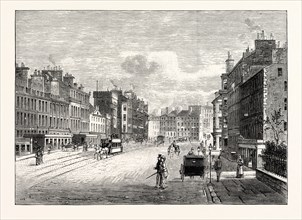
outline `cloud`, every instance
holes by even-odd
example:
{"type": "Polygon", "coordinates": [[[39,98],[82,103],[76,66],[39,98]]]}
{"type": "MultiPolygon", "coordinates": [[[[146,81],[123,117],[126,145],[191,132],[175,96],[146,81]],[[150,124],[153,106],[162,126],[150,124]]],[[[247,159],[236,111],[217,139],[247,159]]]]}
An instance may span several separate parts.
{"type": "Polygon", "coordinates": [[[143,55],[137,54],[139,55],[130,56],[126,57],[125,61],[121,64],[122,69],[126,71],[128,73],[138,75],[138,76],[147,75],[154,73],[160,68],[160,65],[157,63],[153,61],[149,62],[147,58],[143,55]]]}
{"type": "Polygon", "coordinates": [[[69,57],[67,58],[66,58],[62,60],[61,59],[61,63],[63,67],[68,67],[66,68],[71,67],[75,66],[75,62],[73,58],[69,57]]]}
{"type": "Polygon", "coordinates": [[[244,20],[246,21],[244,21],[246,25],[247,25],[249,30],[251,31],[249,32],[254,32],[262,30],[261,29],[260,25],[255,24],[255,22],[248,18],[246,19],[244,20]]]}

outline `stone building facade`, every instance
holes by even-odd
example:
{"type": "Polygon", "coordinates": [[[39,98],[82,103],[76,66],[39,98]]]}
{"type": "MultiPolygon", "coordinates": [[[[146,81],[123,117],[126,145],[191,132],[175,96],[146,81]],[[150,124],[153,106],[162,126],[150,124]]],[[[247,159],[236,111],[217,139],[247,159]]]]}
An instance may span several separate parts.
{"type": "MultiPolygon", "coordinates": [[[[33,136],[40,133],[43,137],[44,146],[51,145],[53,150],[59,148],[64,144],[71,142],[72,136],[71,118],[73,113],[71,106],[72,102],[70,94],[72,90],[77,91],[82,91],[80,93],[82,109],[88,109],[89,107],[89,94],[83,91],[83,87],[77,88],[73,85],[67,84],[63,79],[63,71],[58,67],[49,67],[41,71],[36,69],[29,78],[29,68],[22,63],[21,66],[16,65],[16,72],[15,77],[16,81],[15,85],[16,99],[15,97],[16,107],[16,114],[15,118],[16,126],[16,154],[19,155],[33,152],[32,143],[33,136]]],[[[83,123],[79,130],[84,132],[89,130],[89,121],[88,110],[86,113],[82,110],[82,111],[78,118],[83,123]]]]}
{"type": "Polygon", "coordinates": [[[153,141],[156,140],[157,136],[160,135],[160,116],[150,115],[149,114],[148,125],[148,139],[153,141]]]}
{"type": "Polygon", "coordinates": [[[176,121],[177,113],[175,110],[171,112],[170,113],[161,115],[160,118],[160,134],[164,136],[165,136],[166,139],[170,141],[176,138],[177,135],[176,130],[176,121]]]}
{"type": "Polygon", "coordinates": [[[138,98],[134,91],[130,90],[129,91],[125,91],[123,95],[124,97],[122,115],[123,121],[123,125],[126,130],[125,137],[134,139],[141,138],[147,139],[148,135],[148,104],[142,99],[138,98]]]}
{"type": "Polygon", "coordinates": [[[108,114],[110,117],[110,129],[109,134],[119,134],[120,136],[120,129],[118,126],[118,121],[117,123],[118,117],[118,101],[119,95],[117,92],[113,91],[94,91],[93,94],[94,102],[94,106],[99,108],[100,113],[106,115],[104,114],[108,114]]]}
{"type": "Polygon", "coordinates": [[[200,112],[198,111],[193,111],[192,108],[188,108],[191,110],[183,110],[179,112],[176,118],[177,130],[177,137],[180,138],[188,138],[186,139],[192,141],[195,140],[199,140],[199,136],[200,112]]]}
{"type": "Polygon", "coordinates": [[[213,144],[213,138],[212,134],[213,130],[213,109],[211,105],[205,104],[207,105],[201,106],[201,109],[199,117],[199,140],[204,142],[207,146],[210,144],[214,145],[213,144]]]}
{"type": "MultiPolygon", "coordinates": [[[[212,135],[214,140],[213,141],[213,145],[215,149],[226,150],[224,151],[229,151],[228,146],[228,116],[227,83],[227,73],[226,75],[225,73],[221,75],[221,89],[216,92],[215,93],[215,97],[213,101],[212,100],[213,108],[213,131],[212,135]]],[[[226,71],[228,71],[229,65],[226,66],[226,71]]]]}
{"type": "Polygon", "coordinates": [[[91,104],[90,107],[90,111],[89,130],[89,134],[88,136],[90,140],[87,140],[87,142],[93,144],[97,144],[101,143],[101,139],[103,138],[103,139],[107,137],[106,132],[106,117],[99,112],[98,107],[94,108],[91,104]]]}
{"type": "MultiPolygon", "coordinates": [[[[240,85],[250,78],[262,69],[274,63],[274,60],[277,55],[273,54],[279,54],[280,48],[277,48],[276,43],[271,34],[270,38],[266,37],[264,31],[260,33],[255,41],[255,50],[251,50],[248,48],[243,54],[242,58],[238,62],[233,68],[229,68],[230,72],[228,72],[228,81],[227,85],[228,89],[228,145],[229,152],[238,153],[238,144],[240,136],[240,122],[241,114],[240,116],[241,108],[241,93],[240,85]]],[[[229,65],[229,57],[226,64],[229,65]]]]}

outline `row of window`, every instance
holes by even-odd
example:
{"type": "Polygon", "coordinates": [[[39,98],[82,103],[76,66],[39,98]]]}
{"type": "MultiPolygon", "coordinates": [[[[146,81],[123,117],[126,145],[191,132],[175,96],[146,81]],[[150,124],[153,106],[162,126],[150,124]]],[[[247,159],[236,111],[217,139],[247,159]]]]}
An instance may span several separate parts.
{"type": "Polygon", "coordinates": [[[71,117],[79,117],[87,119],[89,118],[89,114],[88,109],[86,109],[75,106],[72,105],[71,108],[71,117]]]}
{"type": "Polygon", "coordinates": [[[16,116],[16,120],[15,118],[16,125],[29,126],[47,127],[54,128],[58,128],[67,129],[68,127],[68,119],[62,118],[50,117],[47,115],[34,114],[30,113],[22,112],[17,111],[16,116]]]}
{"type": "Polygon", "coordinates": [[[195,123],[191,122],[192,123],[188,122],[183,122],[185,123],[181,122],[183,123],[178,122],[177,125],[180,126],[199,126],[199,123],[195,123]]]}
{"type": "Polygon", "coordinates": [[[102,117],[101,119],[101,117],[93,116],[91,117],[91,121],[95,122],[104,123],[105,123],[105,118],[102,117]]]}
{"type": "Polygon", "coordinates": [[[24,134],[48,134],[48,131],[46,130],[32,130],[34,129],[26,130],[22,129],[22,130],[17,129],[16,132],[16,137],[23,137],[24,134]]]}
{"type": "Polygon", "coordinates": [[[16,99],[16,107],[19,108],[26,110],[30,110],[37,111],[45,113],[48,113],[50,109],[50,114],[54,114],[58,116],[68,117],[68,105],[64,105],[56,103],[52,103],[48,101],[42,100],[38,100],[34,98],[30,98],[21,96],[17,96],[16,99]]]}
{"type": "Polygon", "coordinates": [[[82,101],[84,103],[89,103],[89,96],[85,94],[83,94],[74,90],[70,90],[70,97],[71,97],[78,100],[82,101]]]}
{"type": "Polygon", "coordinates": [[[192,136],[198,137],[199,135],[199,133],[177,133],[179,137],[183,137],[192,136]]]}
{"type": "Polygon", "coordinates": [[[68,110],[69,106],[67,105],[65,105],[57,103],[50,103],[50,114],[64,117],[68,117],[69,113],[69,108],[68,110]]]}
{"type": "Polygon", "coordinates": [[[71,125],[70,127],[72,131],[89,131],[89,123],[87,122],[81,122],[80,119],[70,119],[70,125],[71,125]]]}
{"type": "Polygon", "coordinates": [[[39,99],[37,103],[37,99],[33,98],[30,98],[21,96],[17,96],[16,99],[16,107],[19,108],[26,110],[32,110],[42,112],[48,112],[48,102],[46,101],[40,100],[39,99]]]}
{"type": "Polygon", "coordinates": [[[90,131],[95,132],[105,133],[105,125],[103,124],[99,124],[91,123],[90,126],[90,131]]]}
{"type": "Polygon", "coordinates": [[[199,129],[197,128],[180,128],[182,129],[179,128],[176,130],[181,131],[194,131],[192,132],[197,131],[197,133],[199,129]]]}

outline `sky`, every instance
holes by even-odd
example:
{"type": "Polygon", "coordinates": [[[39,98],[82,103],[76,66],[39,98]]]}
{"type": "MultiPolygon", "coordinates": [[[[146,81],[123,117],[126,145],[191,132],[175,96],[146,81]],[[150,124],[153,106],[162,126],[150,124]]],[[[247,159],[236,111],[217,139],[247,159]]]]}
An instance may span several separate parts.
{"type": "Polygon", "coordinates": [[[164,107],[180,107],[184,109],[190,104],[210,104],[214,97],[214,93],[221,88],[220,75],[225,72],[225,62],[229,50],[236,63],[241,57],[247,47],[253,48],[257,33],[264,29],[267,34],[273,33],[276,40],[282,44],[286,42],[286,11],[16,11],[16,63],[24,62],[30,69],[30,74],[36,69],[42,69],[48,66],[61,66],[65,73],[71,73],[76,77],[75,81],[83,85],[86,92],[96,91],[96,81],[99,82],[99,90],[112,89],[114,84],[123,90],[133,89],[137,95],[149,104],[149,112],[164,107]]]}

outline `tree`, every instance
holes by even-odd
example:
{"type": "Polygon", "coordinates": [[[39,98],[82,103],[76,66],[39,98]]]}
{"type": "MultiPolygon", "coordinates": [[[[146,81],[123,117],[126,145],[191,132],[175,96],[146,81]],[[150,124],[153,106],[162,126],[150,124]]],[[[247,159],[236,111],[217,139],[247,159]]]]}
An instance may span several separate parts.
{"type": "Polygon", "coordinates": [[[264,124],[266,125],[265,130],[272,130],[274,136],[274,140],[275,140],[277,145],[279,145],[280,137],[280,135],[284,133],[284,131],[282,127],[283,122],[284,124],[283,116],[281,113],[281,109],[280,107],[278,111],[274,110],[274,112],[272,113],[270,118],[267,116],[266,120],[264,120],[264,124]]]}

